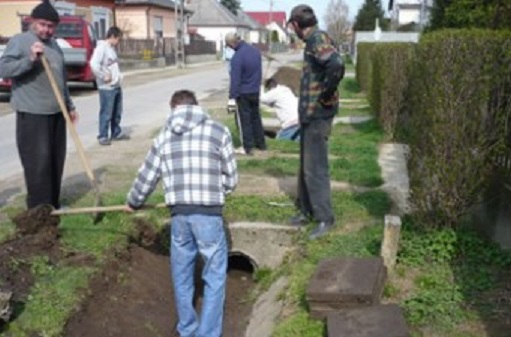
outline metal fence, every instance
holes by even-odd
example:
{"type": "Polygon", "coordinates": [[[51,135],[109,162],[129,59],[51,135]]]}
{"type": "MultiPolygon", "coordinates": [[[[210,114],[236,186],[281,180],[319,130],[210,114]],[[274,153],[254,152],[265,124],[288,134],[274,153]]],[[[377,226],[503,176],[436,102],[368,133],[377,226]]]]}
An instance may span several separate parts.
{"type": "MultiPolygon", "coordinates": [[[[118,53],[121,58],[136,59],[141,59],[148,60],[160,57],[168,57],[174,55],[176,42],[175,38],[159,38],[155,39],[124,39],[120,41],[118,48],[118,53]]],[[[216,54],[216,49],[215,42],[200,40],[191,40],[189,44],[185,46],[185,54],[189,55],[216,54]]]]}

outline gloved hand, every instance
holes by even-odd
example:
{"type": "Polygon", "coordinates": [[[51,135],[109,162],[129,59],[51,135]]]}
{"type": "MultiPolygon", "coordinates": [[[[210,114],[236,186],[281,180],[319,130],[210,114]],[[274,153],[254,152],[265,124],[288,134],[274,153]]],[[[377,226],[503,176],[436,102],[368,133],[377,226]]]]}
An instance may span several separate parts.
{"type": "Polygon", "coordinates": [[[229,99],[227,106],[227,110],[228,114],[233,114],[237,112],[237,108],[236,101],[235,99],[229,99]]]}

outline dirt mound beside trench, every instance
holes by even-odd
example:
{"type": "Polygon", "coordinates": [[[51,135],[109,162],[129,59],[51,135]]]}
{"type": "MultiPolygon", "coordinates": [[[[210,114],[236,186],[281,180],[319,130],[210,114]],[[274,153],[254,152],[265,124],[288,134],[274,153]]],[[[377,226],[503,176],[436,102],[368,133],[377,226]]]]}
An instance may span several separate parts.
{"type": "Polygon", "coordinates": [[[0,280],[1,290],[13,293],[12,300],[13,304],[26,301],[26,299],[34,282],[30,269],[30,259],[37,256],[47,256],[49,263],[56,263],[62,258],[58,237],[58,230],[59,218],[50,215],[52,209],[51,206],[42,206],[20,213],[12,219],[16,226],[16,237],[13,239],[0,244],[0,280]]]}
{"type": "Polygon", "coordinates": [[[300,82],[302,71],[303,70],[292,67],[287,66],[283,66],[278,69],[272,76],[278,83],[286,86],[290,88],[296,96],[299,96],[300,88],[300,82]]]}

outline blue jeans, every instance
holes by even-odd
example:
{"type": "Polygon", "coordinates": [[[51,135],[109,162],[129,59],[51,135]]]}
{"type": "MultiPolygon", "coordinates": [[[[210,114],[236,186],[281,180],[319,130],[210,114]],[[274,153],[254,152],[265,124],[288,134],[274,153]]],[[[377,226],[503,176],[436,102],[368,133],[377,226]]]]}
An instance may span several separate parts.
{"type": "Polygon", "coordinates": [[[109,139],[109,130],[112,138],[118,137],[121,133],[121,129],[120,125],[123,108],[122,97],[122,90],[119,86],[111,90],[101,89],[99,91],[100,104],[99,121],[99,132],[98,139],[109,139]]]}
{"type": "Polygon", "coordinates": [[[174,215],[171,220],[171,239],[170,258],[175,301],[179,319],[177,329],[181,337],[218,337],[222,336],[222,331],[227,271],[228,250],[222,216],[200,215],[195,215],[174,215]],[[193,305],[194,289],[194,275],[197,253],[201,256],[204,261],[202,276],[204,283],[204,290],[201,313],[199,319],[193,305]]]}
{"type": "Polygon", "coordinates": [[[300,139],[300,134],[299,125],[295,125],[280,130],[277,132],[276,139],[299,141],[300,139]]]}

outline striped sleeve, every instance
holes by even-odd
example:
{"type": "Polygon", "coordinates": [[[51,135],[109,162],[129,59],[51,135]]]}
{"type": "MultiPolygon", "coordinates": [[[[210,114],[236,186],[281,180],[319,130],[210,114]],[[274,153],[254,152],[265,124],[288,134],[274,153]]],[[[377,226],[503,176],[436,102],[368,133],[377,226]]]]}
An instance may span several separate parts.
{"type": "Polygon", "coordinates": [[[224,127],[224,135],[222,141],[221,155],[222,159],[222,181],[224,188],[224,192],[227,194],[233,192],[238,182],[238,178],[237,165],[236,160],[234,155],[232,139],[231,135],[227,127],[224,127]]]}

